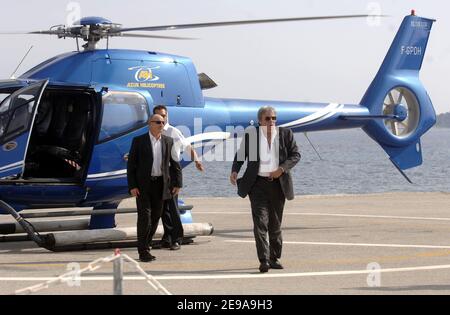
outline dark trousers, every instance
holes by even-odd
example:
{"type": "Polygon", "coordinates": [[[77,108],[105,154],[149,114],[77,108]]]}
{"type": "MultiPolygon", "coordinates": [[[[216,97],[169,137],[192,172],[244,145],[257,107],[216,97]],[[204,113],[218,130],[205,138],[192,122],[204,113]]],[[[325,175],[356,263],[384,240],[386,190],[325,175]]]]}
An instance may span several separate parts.
{"type": "Polygon", "coordinates": [[[162,217],[162,221],[164,229],[164,234],[162,240],[167,244],[171,245],[175,242],[181,244],[183,237],[184,232],[179,212],[178,207],[178,195],[176,195],[171,199],[165,200],[164,205],[162,217]]]}
{"type": "Polygon", "coordinates": [[[251,204],[254,227],[254,234],[258,258],[260,262],[277,259],[281,257],[282,247],[282,233],[281,228],[282,218],[285,201],[285,197],[280,185],[279,180],[270,181],[264,178],[258,176],[256,181],[249,194],[251,204]],[[268,233],[269,240],[266,238],[268,233]]]}
{"type": "Polygon", "coordinates": [[[140,195],[136,198],[137,210],[138,215],[137,220],[138,252],[141,254],[149,252],[152,239],[156,231],[160,217],[161,217],[163,208],[163,178],[161,176],[155,180],[148,179],[142,187],[139,187],[140,195]]]}

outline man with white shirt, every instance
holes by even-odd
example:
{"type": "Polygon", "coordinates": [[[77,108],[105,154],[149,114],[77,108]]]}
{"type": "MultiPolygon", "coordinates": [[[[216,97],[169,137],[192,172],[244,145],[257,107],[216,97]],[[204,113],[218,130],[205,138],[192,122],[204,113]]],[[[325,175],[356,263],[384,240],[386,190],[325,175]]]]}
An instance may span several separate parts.
{"type": "Polygon", "coordinates": [[[128,183],[130,194],[136,198],[138,218],[137,223],[138,247],[139,259],[144,262],[148,262],[154,260],[154,256],[150,254],[150,245],[157,228],[163,209],[164,201],[173,198],[173,196],[178,194],[182,186],[182,177],[181,166],[175,157],[171,154],[173,145],[173,139],[162,134],[165,123],[164,117],[158,115],[154,115],[148,120],[149,132],[133,139],[128,159],[127,172],[128,183]]]}
{"type": "Polygon", "coordinates": [[[158,105],[153,108],[153,114],[157,114],[163,117],[165,121],[163,132],[162,130],[163,135],[170,137],[174,140],[174,147],[175,153],[180,161],[181,157],[181,152],[187,151],[190,153],[191,159],[195,164],[195,167],[200,171],[204,171],[204,167],[192,145],[186,139],[180,130],[173,126],[169,124],[168,114],[168,110],[166,106],[162,105],[158,105]]]}
{"type": "MultiPolygon", "coordinates": [[[[163,209],[162,220],[164,230],[164,234],[162,240],[162,245],[171,249],[172,250],[176,250],[180,249],[184,233],[178,208],[178,195],[174,195],[172,199],[165,200],[163,209]]],[[[173,150],[172,154],[176,155],[176,160],[180,161],[181,157],[181,152],[186,151],[190,152],[191,158],[194,162],[197,169],[200,171],[204,170],[203,166],[191,144],[186,139],[180,130],[170,125],[168,121],[168,113],[167,108],[163,105],[158,105],[153,108],[153,113],[159,115],[164,118],[165,122],[164,128],[162,132],[164,135],[172,138],[174,142],[173,150]]]]}
{"type": "Polygon", "coordinates": [[[266,106],[260,108],[258,112],[259,127],[251,127],[247,128],[239,149],[234,158],[230,180],[233,185],[238,185],[238,194],[244,199],[248,194],[251,204],[255,239],[258,258],[260,262],[259,272],[267,272],[270,268],[277,269],[284,269],[279,260],[282,252],[282,238],[281,225],[285,199],[292,200],[294,196],[292,178],[289,171],[300,161],[300,155],[292,130],[276,126],[276,112],[274,108],[266,106]],[[237,178],[240,170],[246,159],[248,161],[246,170],[242,178],[237,178]]]}

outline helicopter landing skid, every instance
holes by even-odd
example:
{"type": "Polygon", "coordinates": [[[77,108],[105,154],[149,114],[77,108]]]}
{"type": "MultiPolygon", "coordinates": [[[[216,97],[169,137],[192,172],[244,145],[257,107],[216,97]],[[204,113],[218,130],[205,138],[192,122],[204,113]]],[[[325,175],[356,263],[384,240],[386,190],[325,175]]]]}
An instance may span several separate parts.
{"type": "MultiPolygon", "coordinates": [[[[29,239],[33,240],[38,246],[54,252],[93,249],[98,248],[123,247],[136,246],[137,232],[135,227],[124,228],[100,229],[94,229],[71,231],[66,231],[62,233],[41,235],[31,223],[26,220],[10,205],[0,199],[0,209],[7,213],[11,214],[14,218],[27,234],[29,239]]],[[[190,244],[196,236],[207,236],[213,234],[214,229],[211,223],[183,223],[184,237],[182,244],[190,244]]],[[[163,233],[162,226],[156,232],[155,236],[162,237],[163,233]]]]}
{"type": "Polygon", "coordinates": [[[33,225],[26,220],[12,207],[8,204],[2,200],[0,200],[0,208],[6,212],[12,215],[13,217],[20,225],[32,240],[39,246],[49,250],[53,251],[55,243],[54,242],[54,238],[50,235],[41,235],[34,229],[33,225]]]}

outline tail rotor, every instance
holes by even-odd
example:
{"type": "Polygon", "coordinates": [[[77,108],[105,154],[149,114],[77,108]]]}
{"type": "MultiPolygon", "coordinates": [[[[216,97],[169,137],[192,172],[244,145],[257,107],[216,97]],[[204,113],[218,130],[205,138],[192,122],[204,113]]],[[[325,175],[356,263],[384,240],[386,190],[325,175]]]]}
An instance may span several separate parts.
{"type": "Polygon", "coordinates": [[[400,138],[407,138],[415,132],[419,124],[420,118],[420,104],[412,91],[404,87],[398,87],[389,91],[384,100],[382,111],[382,115],[391,115],[397,118],[393,119],[384,119],[384,124],[388,131],[394,136],[400,138]]]}

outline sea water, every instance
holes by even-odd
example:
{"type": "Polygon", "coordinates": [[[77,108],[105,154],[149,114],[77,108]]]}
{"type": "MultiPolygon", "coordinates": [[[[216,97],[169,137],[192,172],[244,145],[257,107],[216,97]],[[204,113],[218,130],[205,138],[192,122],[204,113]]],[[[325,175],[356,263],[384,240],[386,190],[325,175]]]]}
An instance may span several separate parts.
{"type": "MultiPolygon", "coordinates": [[[[423,164],[418,167],[404,171],[413,182],[413,184],[408,183],[390,161],[387,155],[380,146],[359,129],[307,133],[309,138],[315,146],[322,159],[319,158],[303,134],[296,134],[295,137],[302,156],[300,161],[292,171],[295,195],[345,194],[358,194],[399,191],[436,192],[450,192],[450,129],[433,128],[422,137],[423,164]]],[[[194,197],[198,196],[217,197],[224,197],[237,196],[235,186],[230,185],[229,178],[232,161],[204,161],[205,172],[199,173],[192,163],[183,169],[184,183],[182,197],[194,197]]]]}

